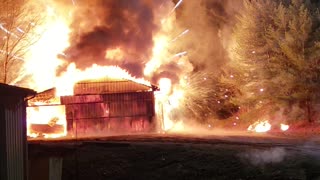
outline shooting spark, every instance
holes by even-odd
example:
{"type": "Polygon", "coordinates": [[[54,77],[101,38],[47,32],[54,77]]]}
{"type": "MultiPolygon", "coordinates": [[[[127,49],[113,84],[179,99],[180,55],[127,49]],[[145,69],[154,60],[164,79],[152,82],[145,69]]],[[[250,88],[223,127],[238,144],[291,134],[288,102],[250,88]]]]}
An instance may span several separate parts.
{"type": "Polygon", "coordinates": [[[183,1],[184,0],[179,0],[179,1],[175,6],[170,13],[170,15],[173,11],[174,13],[174,11],[183,1]]]}
{"type": "Polygon", "coordinates": [[[181,57],[187,54],[187,51],[183,51],[183,52],[178,53],[173,56],[174,57],[181,57]]]}
{"type": "Polygon", "coordinates": [[[189,32],[189,29],[187,29],[181,33],[175,38],[172,40],[170,41],[173,42],[177,40],[177,39],[186,34],[189,32]]]}

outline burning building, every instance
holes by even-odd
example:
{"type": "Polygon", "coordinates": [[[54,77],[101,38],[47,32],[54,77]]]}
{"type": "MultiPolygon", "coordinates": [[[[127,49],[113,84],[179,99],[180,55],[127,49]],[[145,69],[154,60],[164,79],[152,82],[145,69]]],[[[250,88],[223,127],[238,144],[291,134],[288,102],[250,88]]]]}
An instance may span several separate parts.
{"type": "Polygon", "coordinates": [[[39,94],[29,102],[28,112],[30,113],[28,117],[29,136],[34,137],[41,135],[45,137],[57,137],[61,136],[76,137],[101,136],[116,134],[124,134],[140,132],[151,132],[155,130],[157,125],[155,119],[155,106],[154,91],[159,90],[156,86],[137,83],[131,80],[110,78],[101,78],[103,79],[86,80],[80,81],[75,84],[73,88],[73,95],[56,96],[56,88],[50,89],[39,94]]]}

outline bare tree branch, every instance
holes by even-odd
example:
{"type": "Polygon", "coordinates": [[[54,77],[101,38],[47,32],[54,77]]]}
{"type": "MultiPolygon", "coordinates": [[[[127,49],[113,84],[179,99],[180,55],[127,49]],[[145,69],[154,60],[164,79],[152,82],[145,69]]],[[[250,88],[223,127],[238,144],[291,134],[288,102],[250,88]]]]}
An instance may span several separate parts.
{"type": "Polygon", "coordinates": [[[39,25],[42,18],[35,12],[33,8],[28,5],[29,0],[0,0],[0,7],[2,10],[0,13],[0,74],[0,82],[3,83],[11,84],[21,78],[21,76],[24,76],[24,68],[23,70],[24,62],[24,57],[27,52],[32,45],[39,39],[40,35],[35,32],[36,27],[39,25]]]}

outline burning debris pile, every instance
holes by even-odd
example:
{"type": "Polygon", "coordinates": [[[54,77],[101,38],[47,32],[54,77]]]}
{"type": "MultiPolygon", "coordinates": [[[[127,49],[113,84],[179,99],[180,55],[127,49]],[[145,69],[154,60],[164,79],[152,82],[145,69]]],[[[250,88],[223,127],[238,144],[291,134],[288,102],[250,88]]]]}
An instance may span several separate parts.
{"type": "Polygon", "coordinates": [[[60,96],[56,96],[56,88],[50,89],[39,94],[29,101],[28,114],[28,133],[29,137],[36,137],[53,138],[66,136],[71,137],[103,136],[120,133],[123,134],[137,132],[147,132],[154,131],[156,127],[154,103],[155,103],[153,91],[158,90],[156,86],[148,86],[129,80],[123,79],[105,78],[103,79],[86,80],[75,83],[73,90],[73,95],[60,96]]]}
{"type": "Polygon", "coordinates": [[[34,138],[35,137],[42,136],[46,138],[53,138],[67,135],[66,126],[65,109],[64,105],[61,105],[59,97],[55,96],[56,92],[56,88],[53,88],[40,93],[39,93],[33,98],[28,101],[27,114],[27,135],[34,138]]]}

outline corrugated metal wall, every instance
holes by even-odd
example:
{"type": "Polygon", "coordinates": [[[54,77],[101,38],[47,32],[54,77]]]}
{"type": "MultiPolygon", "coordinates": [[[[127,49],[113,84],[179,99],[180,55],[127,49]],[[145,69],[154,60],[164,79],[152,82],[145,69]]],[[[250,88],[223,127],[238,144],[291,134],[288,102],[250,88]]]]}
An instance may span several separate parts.
{"type": "Polygon", "coordinates": [[[99,132],[103,133],[106,135],[110,133],[119,133],[142,132],[152,131],[154,122],[153,122],[155,113],[154,104],[154,96],[153,92],[136,92],[132,93],[119,93],[113,94],[91,95],[82,95],[61,97],[61,103],[66,105],[66,112],[68,132],[72,132],[74,134],[85,134],[99,132]]]}
{"type": "Polygon", "coordinates": [[[6,180],[7,178],[7,171],[6,166],[7,168],[6,161],[6,130],[5,113],[5,106],[1,104],[0,105],[0,180],[6,180]]]}
{"type": "Polygon", "coordinates": [[[1,159],[3,168],[7,170],[5,175],[7,180],[21,180],[26,179],[26,148],[26,136],[25,107],[25,103],[22,97],[17,101],[16,99],[14,100],[15,104],[11,104],[7,106],[3,106],[0,112],[3,119],[1,119],[1,132],[4,128],[6,133],[2,137],[1,142],[5,143],[4,147],[1,153],[7,155],[1,159]]]}

